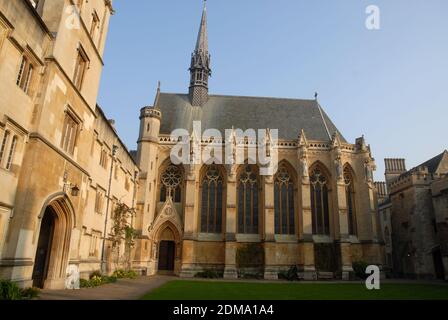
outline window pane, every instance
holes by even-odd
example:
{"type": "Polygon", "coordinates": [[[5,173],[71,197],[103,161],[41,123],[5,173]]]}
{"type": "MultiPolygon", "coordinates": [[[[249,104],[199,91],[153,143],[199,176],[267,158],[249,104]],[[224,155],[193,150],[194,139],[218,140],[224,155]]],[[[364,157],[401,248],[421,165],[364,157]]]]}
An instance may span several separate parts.
{"type": "Polygon", "coordinates": [[[276,234],[280,234],[280,216],[279,197],[279,188],[278,183],[275,183],[274,188],[274,201],[275,219],[275,232],[276,234]]]}
{"type": "Polygon", "coordinates": [[[25,57],[22,57],[22,60],[20,65],[19,70],[18,76],[16,82],[17,85],[20,86],[23,75],[23,74],[25,67],[26,61],[25,57]]]}
{"type": "Polygon", "coordinates": [[[252,233],[258,233],[258,222],[259,218],[258,199],[258,185],[259,184],[255,183],[252,188],[253,188],[253,222],[252,233]]]}
{"type": "Polygon", "coordinates": [[[165,202],[166,200],[166,195],[167,191],[165,186],[162,184],[160,191],[160,202],[165,202]]]}
{"type": "Polygon", "coordinates": [[[282,234],[286,234],[287,232],[287,210],[288,206],[287,201],[287,194],[286,185],[284,184],[282,184],[281,191],[281,221],[282,227],[281,225],[282,234]]]}
{"type": "Polygon", "coordinates": [[[202,200],[201,209],[201,232],[208,232],[207,227],[207,223],[208,203],[208,185],[207,181],[204,181],[202,185],[202,195],[201,202],[202,200]]]}
{"type": "Polygon", "coordinates": [[[316,199],[315,190],[315,186],[313,185],[311,185],[311,198],[312,216],[312,230],[313,234],[317,234],[317,223],[316,206],[316,202],[315,204],[316,199]]]}
{"type": "Polygon", "coordinates": [[[252,198],[250,185],[246,185],[245,188],[245,228],[244,233],[251,233],[252,217],[251,218],[252,210],[252,198]]]}
{"type": "Polygon", "coordinates": [[[328,190],[326,186],[324,186],[323,189],[323,201],[324,219],[324,227],[325,225],[324,231],[326,235],[328,235],[330,234],[329,225],[329,211],[328,194],[328,190]]]}
{"type": "Polygon", "coordinates": [[[29,66],[26,78],[24,84],[24,88],[22,89],[26,92],[24,93],[28,93],[30,84],[31,82],[33,71],[33,67],[34,66],[30,65],[29,66]]]}
{"type": "Polygon", "coordinates": [[[5,131],[2,143],[0,150],[0,165],[3,158],[4,152],[8,141],[9,135],[10,134],[9,131],[5,131]]]}
{"type": "Polygon", "coordinates": [[[244,233],[244,184],[242,183],[240,183],[238,189],[238,232],[240,233],[244,233]]]}
{"type": "Polygon", "coordinates": [[[14,136],[12,141],[10,150],[8,158],[8,161],[6,167],[7,170],[10,170],[13,160],[14,155],[17,142],[17,136],[14,136]]]}
{"type": "Polygon", "coordinates": [[[223,194],[223,189],[222,182],[220,181],[218,182],[217,195],[217,212],[216,210],[217,218],[215,232],[220,233],[222,232],[222,223],[223,209],[222,211],[223,203],[223,197],[222,192],[223,194]]]}
{"type": "Polygon", "coordinates": [[[178,186],[175,191],[175,203],[181,203],[182,196],[181,195],[181,188],[178,186]]]}
{"type": "Polygon", "coordinates": [[[316,208],[317,228],[317,234],[323,234],[323,229],[322,204],[322,195],[321,188],[320,184],[317,184],[315,188],[316,196],[316,208]]]}
{"type": "Polygon", "coordinates": [[[208,228],[209,232],[213,231],[215,227],[215,203],[216,189],[215,184],[212,180],[209,185],[209,209],[208,228]]]}
{"type": "Polygon", "coordinates": [[[293,184],[289,184],[288,196],[289,208],[289,222],[288,220],[289,226],[289,234],[295,234],[295,215],[294,196],[294,188],[293,184]]]}

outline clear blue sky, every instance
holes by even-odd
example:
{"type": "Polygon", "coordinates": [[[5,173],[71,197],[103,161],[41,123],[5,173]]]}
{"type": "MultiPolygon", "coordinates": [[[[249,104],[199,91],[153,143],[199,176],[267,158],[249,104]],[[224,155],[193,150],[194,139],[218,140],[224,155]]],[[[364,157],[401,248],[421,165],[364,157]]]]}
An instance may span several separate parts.
{"type": "MultiPolygon", "coordinates": [[[[448,1],[444,0],[229,0],[208,0],[209,41],[212,58],[213,77],[210,82],[210,92],[216,94],[309,98],[317,91],[322,105],[347,140],[354,143],[355,138],[364,134],[371,147],[378,166],[375,178],[383,179],[385,157],[406,157],[408,169],[448,148],[447,131],[448,105],[448,1]],[[370,31],[365,28],[366,6],[375,3],[381,10],[381,30],[370,31]]],[[[187,93],[188,88],[190,56],[195,44],[202,7],[202,0],[114,0],[116,13],[112,18],[105,55],[105,65],[100,92],[99,103],[109,117],[115,119],[118,132],[130,149],[136,149],[139,123],[139,108],[152,104],[158,79],[162,82],[162,91],[187,93]]]]}

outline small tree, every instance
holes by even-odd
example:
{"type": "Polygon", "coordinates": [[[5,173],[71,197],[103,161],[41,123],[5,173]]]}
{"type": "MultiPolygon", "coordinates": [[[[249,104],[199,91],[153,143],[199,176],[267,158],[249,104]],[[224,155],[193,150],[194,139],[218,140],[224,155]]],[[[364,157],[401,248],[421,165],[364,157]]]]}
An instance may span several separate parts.
{"type": "Polygon", "coordinates": [[[131,268],[131,256],[132,248],[134,247],[135,243],[134,239],[136,238],[137,234],[136,230],[130,226],[129,225],[125,227],[125,249],[127,253],[126,258],[127,259],[126,264],[128,270],[132,269],[131,268]]]}
{"type": "Polygon", "coordinates": [[[124,239],[125,247],[128,252],[126,256],[127,267],[130,268],[131,249],[134,245],[134,240],[136,235],[136,231],[132,227],[128,221],[134,216],[135,210],[130,208],[122,203],[118,203],[114,211],[112,231],[111,241],[112,243],[112,249],[116,254],[116,266],[119,267],[120,257],[120,249],[124,239]]]}

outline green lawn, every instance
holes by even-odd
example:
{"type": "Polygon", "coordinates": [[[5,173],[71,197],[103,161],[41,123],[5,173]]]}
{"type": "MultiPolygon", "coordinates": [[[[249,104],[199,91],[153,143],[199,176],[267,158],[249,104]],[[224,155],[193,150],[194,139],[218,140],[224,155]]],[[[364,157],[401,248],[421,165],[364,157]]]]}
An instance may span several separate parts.
{"type": "Polygon", "coordinates": [[[367,290],[363,283],[352,283],[348,284],[326,283],[322,284],[310,283],[256,283],[212,281],[191,281],[175,280],[167,283],[163,286],[148,293],[141,298],[145,300],[266,300],[362,300],[379,299],[396,300],[427,299],[439,299],[448,300],[448,285],[406,284],[382,284],[381,290],[367,290]]]}

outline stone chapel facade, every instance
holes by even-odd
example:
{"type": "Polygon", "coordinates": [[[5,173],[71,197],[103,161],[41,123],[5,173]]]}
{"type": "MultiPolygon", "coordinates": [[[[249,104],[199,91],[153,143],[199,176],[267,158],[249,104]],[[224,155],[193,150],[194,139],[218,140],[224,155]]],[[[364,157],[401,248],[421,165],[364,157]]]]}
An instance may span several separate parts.
{"type": "MultiPolygon", "coordinates": [[[[211,95],[208,89],[211,66],[207,34],[207,12],[204,6],[196,47],[191,57],[189,94],[170,94],[161,92],[159,85],[154,105],[141,109],[137,159],[140,171],[136,227],[141,235],[135,250],[134,267],[150,274],[169,272],[185,277],[193,277],[197,272],[212,269],[223,273],[224,278],[236,278],[251,267],[258,267],[265,279],[276,279],[279,272],[295,265],[304,279],[328,278],[349,278],[353,262],[362,260],[379,266],[384,264],[383,240],[380,234],[376,204],[376,195],[372,172],[376,168],[371,152],[363,137],[358,138],[354,144],[346,141],[326,114],[317,99],[307,100],[211,95]],[[278,128],[279,134],[277,145],[279,164],[276,174],[265,176],[260,175],[260,164],[254,164],[247,158],[245,163],[228,165],[216,163],[174,165],[169,155],[178,141],[171,134],[173,130],[181,128],[189,131],[191,140],[196,139],[193,133],[193,121],[200,121],[203,130],[214,128],[223,133],[227,129],[240,130],[278,128]],[[251,249],[253,265],[244,264],[243,257],[251,249]]],[[[247,152],[257,144],[245,136],[230,141],[235,149],[247,152]]],[[[214,139],[213,143],[224,150],[228,141],[214,139]]],[[[201,144],[205,146],[213,140],[202,136],[201,144]]]]}

